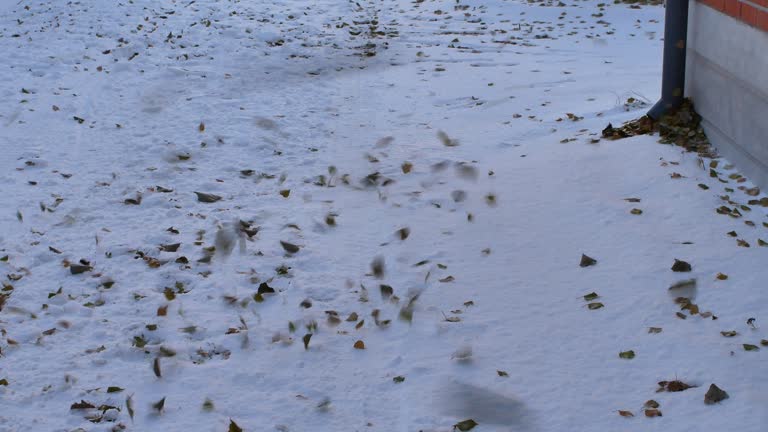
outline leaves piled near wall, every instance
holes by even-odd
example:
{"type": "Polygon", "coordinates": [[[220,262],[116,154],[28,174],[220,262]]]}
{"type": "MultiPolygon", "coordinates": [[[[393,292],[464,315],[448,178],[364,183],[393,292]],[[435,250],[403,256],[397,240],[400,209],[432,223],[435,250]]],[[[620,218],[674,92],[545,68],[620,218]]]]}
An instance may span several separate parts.
{"type": "Polygon", "coordinates": [[[601,132],[604,138],[615,140],[640,135],[658,133],[660,137],[659,143],[672,144],[683,147],[689,151],[696,152],[703,157],[717,157],[701,125],[702,117],[697,113],[690,99],[685,99],[682,105],[677,109],[666,114],[657,121],[646,115],[638,119],[627,122],[620,127],[614,127],[611,123],[601,132]]]}

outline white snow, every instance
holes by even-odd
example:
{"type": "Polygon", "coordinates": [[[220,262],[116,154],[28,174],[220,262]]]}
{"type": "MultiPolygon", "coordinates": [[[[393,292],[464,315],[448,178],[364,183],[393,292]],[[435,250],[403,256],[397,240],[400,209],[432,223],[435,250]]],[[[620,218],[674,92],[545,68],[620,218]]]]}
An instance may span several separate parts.
{"type": "Polygon", "coordinates": [[[738,219],[714,211],[758,200],[722,158],[710,178],[709,161],[648,136],[595,143],[604,127],[642,116],[659,90],[663,8],[585,1],[423,0],[296,1],[176,0],[0,0],[0,254],[5,300],[0,317],[0,431],[227,431],[233,422],[245,431],[451,431],[458,421],[474,419],[477,431],[765,431],[768,427],[768,349],[759,342],[768,338],[768,247],[767,207],[751,204],[738,219]],[[691,277],[699,281],[693,301],[704,315],[681,310],[668,286],[691,277]],[[717,405],[704,405],[704,394],[713,382],[731,396],[717,405]],[[656,392],[657,382],[678,379],[697,387],[680,392],[656,392]],[[658,400],[663,417],[646,418],[643,403],[658,400]],[[66,265],[83,259],[93,268],[75,276],[66,265]],[[675,258],[692,263],[692,273],[671,272],[675,258]],[[582,296],[593,292],[605,307],[591,311],[582,296]],[[217,203],[199,203],[194,191],[219,195],[217,203]],[[371,263],[379,256],[385,264],[382,279],[372,274],[371,263]],[[253,300],[262,281],[278,291],[253,300]],[[595,267],[579,268],[582,253],[599,260],[595,267]],[[391,285],[395,298],[382,298],[380,284],[391,285]],[[287,255],[279,241],[299,246],[299,252],[287,255]],[[69,409],[82,400],[102,409],[69,409]],[[240,220],[250,223],[252,237],[239,231],[240,220]],[[627,349],[636,352],[632,360],[618,358],[627,349]],[[160,245],[178,244],[178,251],[162,251],[160,245]],[[397,231],[408,227],[410,235],[403,241],[397,231]],[[151,407],[165,397],[162,413],[151,407]],[[313,333],[306,351],[301,337],[313,333]]]}

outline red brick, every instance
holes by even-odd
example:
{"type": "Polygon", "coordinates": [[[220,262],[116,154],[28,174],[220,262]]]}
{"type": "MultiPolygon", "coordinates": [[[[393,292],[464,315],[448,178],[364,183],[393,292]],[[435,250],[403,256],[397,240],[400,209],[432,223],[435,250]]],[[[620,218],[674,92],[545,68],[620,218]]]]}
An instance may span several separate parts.
{"type": "Polygon", "coordinates": [[[751,26],[756,27],[757,23],[758,16],[757,15],[758,9],[753,6],[746,3],[741,4],[740,18],[742,21],[751,26]]]}
{"type": "Polygon", "coordinates": [[[758,11],[757,27],[762,30],[768,32],[768,12],[762,11],[758,11]]]}
{"type": "Polygon", "coordinates": [[[726,0],[700,0],[700,2],[710,7],[722,12],[725,8],[725,4],[726,0]]]}
{"type": "Polygon", "coordinates": [[[724,12],[728,15],[738,19],[740,16],[741,3],[737,0],[725,0],[725,5],[724,12]]]}
{"type": "Polygon", "coordinates": [[[768,8],[768,0],[749,0],[750,2],[758,5],[764,7],[768,8]]]}

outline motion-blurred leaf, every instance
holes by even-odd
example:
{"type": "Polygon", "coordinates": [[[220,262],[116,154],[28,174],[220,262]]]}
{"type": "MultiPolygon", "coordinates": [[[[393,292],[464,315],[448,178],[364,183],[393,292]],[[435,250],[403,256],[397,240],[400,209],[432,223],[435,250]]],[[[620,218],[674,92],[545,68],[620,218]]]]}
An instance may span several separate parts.
{"type": "Polygon", "coordinates": [[[471,430],[478,425],[478,423],[472,419],[468,419],[457,423],[453,425],[454,431],[457,430],[461,432],[466,432],[471,430]]]}

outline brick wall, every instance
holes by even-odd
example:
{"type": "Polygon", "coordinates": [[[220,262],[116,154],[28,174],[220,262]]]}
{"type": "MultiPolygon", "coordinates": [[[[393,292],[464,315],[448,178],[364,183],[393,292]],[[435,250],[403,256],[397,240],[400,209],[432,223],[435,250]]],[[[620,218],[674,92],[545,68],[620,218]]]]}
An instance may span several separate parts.
{"type": "Polygon", "coordinates": [[[768,0],[698,0],[702,3],[719,11],[737,19],[751,26],[762,30],[768,32],[768,0]]]}

